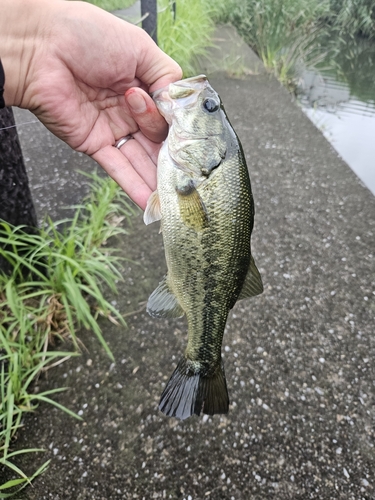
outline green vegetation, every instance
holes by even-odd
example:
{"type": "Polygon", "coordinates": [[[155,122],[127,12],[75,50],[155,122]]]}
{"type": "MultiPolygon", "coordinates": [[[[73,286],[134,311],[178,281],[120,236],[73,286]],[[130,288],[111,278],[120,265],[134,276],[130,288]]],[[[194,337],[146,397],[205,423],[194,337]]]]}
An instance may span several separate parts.
{"type": "Polygon", "coordinates": [[[327,11],[327,4],[318,0],[286,0],[282,2],[278,0],[266,0],[262,2],[254,0],[246,0],[242,3],[231,0],[227,5],[226,11],[221,13],[221,20],[228,21],[234,25],[245,40],[255,51],[268,69],[272,71],[280,81],[288,86],[295,80],[298,65],[302,61],[313,67],[321,58],[314,43],[319,27],[316,20],[322,17],[327,11]]]}
{"type": "Polygon", "coordinates": [[[41,230],[32,234],[26,233],[22,227],[13,227],[4,222],[0,224],[0,255],[10,263],[12,268],[11,276],[0,273],[0,469],[6,467],[12,470],[17,478],[0,485],[0,498],[7,498],[9,489],[15,487],[22,488],[47,467],[47,461],[31,477],[27,477],[14,463],[13,459],[21,454],[39,451],[35,449],[12,451],[12,439],[20,427],[23,414],[35,410],[40,402],[48,402],[79,418],[74,413],[58,404],[50,397],[64,389],[54,389],[39,394],[34,391],[33,382],[45,371],[79,353],[79,343],[75,332],[82,326],[94,332],[112,360],[112,354],[102,335],[97,319],[100,314],[113,322],[125,325],[122,316],[104,296],[104,290],[116,292],[116,280],[123,278],[118,270],[119,260],[114,249],[107,245],[108,239],[127,233],[120,224],[124,219],[128,221],[134,211],[124,193],[114,181],[94,175],[91,182],[91,192],[82,205],[76,207],[73,218],[57,222],[47,221],[41,230]],[[51,349],[57,340],[73,343],[74,350],[63,351],[51,349]]]}
{"type": "Polygon", "coordinates": [[[192,76],[197,73],[197,58],[205,54],[208,46],[212,45],[211,36],[215,28],[215,24],[213,18],[215,14],[215,8],[208,2],[204,0],[177,0],[175,12],[172,7],[172,2],[168,0],[158,0],[158,41],[160,48],[178,62],[181,66],[184,73],[184,77],[192,76]]]}
{"type": "MultiPolygon", "coordinates": [[[[325,63],[333,61],[334,49],[325,45],[327,38],[326,33],[337,32],[337,39],[343,40],[349,36],[360,34],[371,38],[375,33],[375,4],[373,0],[359,0],[355,2],[351,0],[285,0],[281,2],[277,0],[245,0],[241,2],[234,0],[229,0],[226,4],[222,4],[217,20],[221,22],[230,22],[234,25],[245,40],[256,52],[270,71],[285,85],[294,89],[300,66],[315,67],[325,59],[325,63]],[[327,52],[330,59],[325,57],[327,52]]],[[[342,43],[339,50],[347,50],[342,43]]]]}
{"type": "Polygon", "coordinates": [[[363,35],[367,37],[374,37],[375,33],[375,4],[374,0],[330,0],[329,5],[329,15],[327,16],[332,25],[339,29],[341,33],[353,35],[363,35]]]}
{"type": "Polygon", "coordinates": [[[108,11],[113,11],[119,9],[127,8],[128,7],[134,3],[134,0],[82,0],[88,2],[108,11]]]}

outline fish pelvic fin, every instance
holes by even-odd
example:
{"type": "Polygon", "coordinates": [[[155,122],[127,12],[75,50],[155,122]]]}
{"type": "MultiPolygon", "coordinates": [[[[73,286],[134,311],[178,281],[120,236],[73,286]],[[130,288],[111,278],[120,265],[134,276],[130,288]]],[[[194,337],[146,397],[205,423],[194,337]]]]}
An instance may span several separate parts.
{"type": "Polygon", "coordinates": [[[147,307],[147,311],[152,317],[159,318],[178,318],[183,316],[184,312],[179,303],[175,295],[170,289],[168,285],[167,278],[166,274],[159,284],[157,288],[153,291],[148,300],[147,307]]]}
{"type": "Polygon", "coordinates": [[[178,364],[163,392],[159,404],[159,408],[165,415],[183,420],[186,419],[194,414],[199,416],[201,412],[210,415],[228,413],[229,407],[229,399],[223,363],[220,363],[213,375],[209,376],[192,372],[191,368],[187,359],[183,357],[178,364]]]}

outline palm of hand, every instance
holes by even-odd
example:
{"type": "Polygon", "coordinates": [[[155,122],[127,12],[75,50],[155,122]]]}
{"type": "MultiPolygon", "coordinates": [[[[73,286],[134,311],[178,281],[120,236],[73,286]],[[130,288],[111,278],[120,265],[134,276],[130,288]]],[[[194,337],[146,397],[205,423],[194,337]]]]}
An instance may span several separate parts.
{"type": "MultiPolygon", "coordinates": [[[[112,75],[112,71],[107,71],[107,77],[103,77],[103,70],[98,77],[107,81],[107,87],[86,83],[90,75],[83,75],[82,68],[76,67],[71,70],[61,61],[54,59],[50,63],[48,74],[39,73],[39,77],[28,87],[31,97],[31,102],[28,106],[46,126],[49,130],[76,150],[92,156],[123,188],[135,202],[144,208],[150,194],[156,187],[156,162],[161,140],[165,137],[166,128],[150,97],[140,89],[144,86],[132,75],[117,81],[112,75]],[[148,103],[147,115],[134,117],[124,97],[125,90],[137,86],[137,93],[141,93],[148,103]],[[116,140],[131,133],[137,140],[118,151],[114,146],[116,140]],[[151,127],[147,128],[152,123],[160,131],[155,135],[151,127]]],[[[91,82],[95,82],[95,77],[91,75],[91,82]]]]}
{"type": "Polygon", "coordinates": [[[34,84],[39,86],[36,90],[32,89],[34,103],[31,108],[38,117],[53,133],[66,142],[74,149],[92,156],[99,150],[107,146],[112,146],[119,137],[136,132],[139,127],[130,112],[124,97],[124,92],[133,85],[122,82],[120,94],[111,88],[102,88],[90,85],[80,79],[80,76],[72,73],[62,63],[58,67],[45,75],[40,75],[40,81],[34,84]]]}

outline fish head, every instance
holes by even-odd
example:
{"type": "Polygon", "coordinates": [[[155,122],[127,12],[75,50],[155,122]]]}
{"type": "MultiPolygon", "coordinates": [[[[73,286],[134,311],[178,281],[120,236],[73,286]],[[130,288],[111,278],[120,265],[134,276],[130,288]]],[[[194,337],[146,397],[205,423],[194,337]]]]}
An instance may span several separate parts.
{"type": "Polygon", "coordinates": [[[209,83],[205,74],[171,83],[167,88],[158,90],[153,94],[153,98],[160,112],[164,116],[170,127],[168,138],[168,147],[169,153],[176,166],[194,178],[207,177],[221,162],[225,157],[228,145],[228,134],[231,129],[219,96],[209,83]]]}

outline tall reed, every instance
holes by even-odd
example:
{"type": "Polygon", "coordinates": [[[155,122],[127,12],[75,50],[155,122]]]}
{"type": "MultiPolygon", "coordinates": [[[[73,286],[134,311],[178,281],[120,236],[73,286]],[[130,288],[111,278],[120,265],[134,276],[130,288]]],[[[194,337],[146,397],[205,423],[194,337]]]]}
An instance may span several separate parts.
{"type": "Polygon", "coordinates": [[[375,4],[374,0],[331,0],[329,12],[327,18],[333,26],[339,29],[342,34],[363,35],[372,39],[375,35],[375,4]]]}

